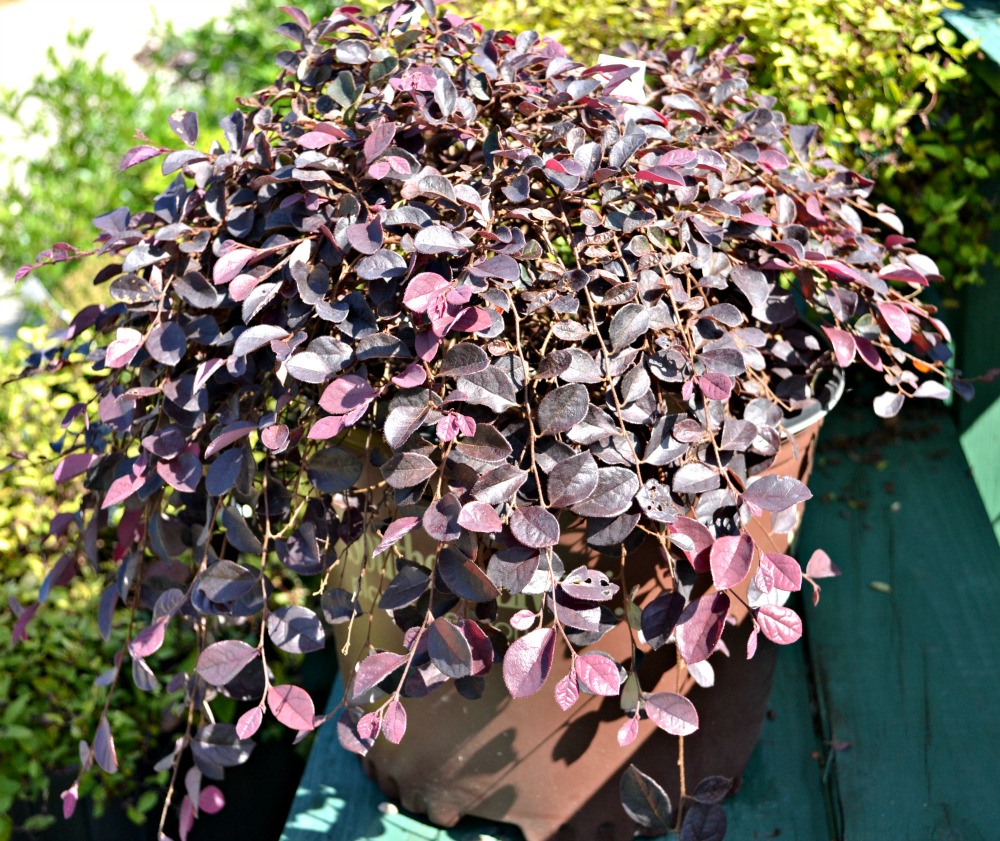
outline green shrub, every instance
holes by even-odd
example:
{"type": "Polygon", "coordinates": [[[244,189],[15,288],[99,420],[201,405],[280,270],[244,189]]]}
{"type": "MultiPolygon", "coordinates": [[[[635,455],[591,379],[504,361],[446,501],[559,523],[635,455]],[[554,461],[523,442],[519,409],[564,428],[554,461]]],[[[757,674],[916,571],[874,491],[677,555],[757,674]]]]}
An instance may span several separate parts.
{"type": "MultiPolygon", "coordinates": [[[[13,827],[10,812],[18,801],[30,816],[21,828],[38,831],[56,818],[43,810],[49,794],[50,775],[79,765],[75,741],[92,737],[89,731],[106,700],[106,691],[93,683],[116,648],[101,639],[94,616],[101,589],[98,577],[86,568],[66,587],[55,588],[29,624],[27,638],[15,644],[12,638],[16,620],[9,601],[26,607],[36,601],[41,583],[63,548],[48,534],[48,522],[57,511],[73,509],[79,493],[74,483],[58,485],[52,479],[52,460],[57,457],[48,438],[71,406],[94,397],[91,382],[68,369],[36,378],[12,380],[23,368],[30,351],[29,342],[41,340],[41,330],[27,331],[0,356],[0,429],[0,596],[5,607],[0,613],[0,839],[13,827]]],[[[156,737],[161,729],[159,703],[129,686],[123,686],[113,714],[125,772],[94,788],[96,810],[101,811],[110,795],[123,798],[130,817],[138,822],[157,803],[157,797],[145,793],[141,768],[149,750],[157,748],[156,737]]]]}
{"type": "Polygon", "coordinates": [[[745,36],[741,50],[757,60],[751,74],[757,91],[779,97],[793,122],[820,124],[831,155],[853,169],[878,176],[878,193],[918,228],[917,236],[954,286],[981,280],[980,269],[993,259],[985,242],[993,212],[981,191],[989,172],[996,172],[1000,158],[990,110],[981,103],[994,97],[970,76],[965,64],[975,44],[958,45],[955,33],[945,26],[940,13],[955,5],[947,0],[887,0],[876,5],[859,0],[649,0],[642,4],[568,4],[559,0],[461,0],[464,8],[488,25],[517,29],[531,27],[551,34],[589,60],[628,39],[663,41],[670,47],[696,43],[705,53],[745,36]],[[973,116],[955,119],[964,110],[973,116]]]}
{"type": "MultiPolygon", "coordinates": [[[[0,188],[0,268],[10,275],[20,265],[33,262],[36,254],[58,240],[85,246],[97,233],[90,220],[113,206],[148,207],[167,182],[153,167],[119,172],[122,150],[133,146],[136,128],[150,126],[152,142],[168,144],[173,140],[166,117],[180,106],[200,112],[204,136],[223,138],[217,120],[234,110],[236,94],[271,83],[278,72],[270,57],[287,42],[271,31],[274,5],[270,0],[246,0],[223,18],[189,30],[178,31],[169,25],[144,52],[150,76],[138,91],[129,87],[122,73],[108,70],[102,60],[92,61],[84,56],[89,32],[70,35],[68,57],[60,60],[50,48],[48,70],[34,79],[28,90],[19,92],[0,89],[0,110],[31,143],[30,154],[6,159],[0,149],[0,164],[19,172],[17,180],[0,188]]],[[[329,0],[310,0],[297,4],[317,16],[338,4],[329,0]]],[[[46,285],[55,286],[65,279],[66,267],[54,266],[45,276],[46,285]]]]}

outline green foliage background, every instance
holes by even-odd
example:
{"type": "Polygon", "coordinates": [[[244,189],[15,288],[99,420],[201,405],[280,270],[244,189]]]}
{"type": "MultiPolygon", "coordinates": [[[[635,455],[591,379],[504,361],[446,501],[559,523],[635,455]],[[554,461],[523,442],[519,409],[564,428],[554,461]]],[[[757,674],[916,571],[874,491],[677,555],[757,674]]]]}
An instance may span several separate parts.
{"type": "Polygon", "coordinates": [[[877,195],[898,209],[924,252],[935,259],[952,287],[982,280],[981,269],[994,260],[986,244],[989,230],[998,225],[997,214],[982,192],[985,180],[1000,170],[995,110],[982,104],[996,101],[996,94],[968,70],[975,44],[959,44],[956,34],[943,24],[942,11],[959,6],[945,0],[647,0],[643,3],[567,3],[563,0],[459,0],[459,5],[486,25],[517,30],[532,28],[556,38],[587,59],[612,50],[624,40],[665,42],[667,46],[696,45],[702,53],[726,45],[745,35],[742,51],[756,59],[750,75],[755,90],[776,97],[792,122],[820,124],[832,158],[878,180],[877,195]]]}

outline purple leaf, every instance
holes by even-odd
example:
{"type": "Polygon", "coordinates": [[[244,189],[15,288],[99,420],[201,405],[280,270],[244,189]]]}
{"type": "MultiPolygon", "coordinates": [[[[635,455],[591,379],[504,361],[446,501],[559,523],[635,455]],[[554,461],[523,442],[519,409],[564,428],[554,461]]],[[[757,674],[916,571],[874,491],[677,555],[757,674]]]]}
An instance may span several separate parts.
{"type": "Polygon", "coordinates": [[[304,654],[323,649],[325,645],[325,633],[320,619],[311,609],[298,605],[286,605],[269,614],[267,618],[267,630],[272,643],[281,650],[295,654],[304,654]]]}
{"type": "Polygon", "coordinates": [[[241,739],[249,739],[256,733],[262,724],[264,712],[260,706],[256,706],[242,714],[238,720],[236,726],[236,734],[241,739]]]}
{"type": "Polygon", "coordinates": [[[910,341],[912,337],[912,328],[910,320],[905,310],[894,304],[886,302],[877,302],[879,312],[891,330],[902,342],[906,343],[910,341]]]}
{"type": "Polygon", "coordinates": [[[503,678],[512,698],[518,699],[532,695],[541,689],[552,667],[557,632],[551,628],[539,628],[518,639],[508,648],[503,660],[503,678]]]}
{"type": "Polygon", "coordinates": [[[746,534],[736,536],[722,536],[715,541],[710,552],[710,566],[715,587],[719,590],[725,590],[738,586],[747,576],[753,559],[754,545],[752,538],[746,534]]]}
{"type": "Polygon", "coordinates": [[[259,649],[237,640],[224,640],[210,645],[200,653],[195,670],[209,685],[219,687],[224,686],[235,678],[245,667],[259,656],[259,649]]]}
{"type": "Polygon", "coordinates": [[[125,154],[120,164],[119,171],[124,171],[129,168],[150,159],[166,153],[170,149],[156,147],[148,145],[138,145],[128,150],[125,154]]]}
{"type": "Polygon", "coordinates": [[[382,122],[374,128],[364,143],[364,152],[365,158],[368,163],[372,162],[382,155],[391,144],[396,132],[396,124],[391,122],[382,122]]]}
{"type": "Polygon", "coordinates": [[[110,775],[118,770],[118,763],[115,746],[107,716],[102,714],[93,742],[94,758],[100,768],[110,775]]]}
{"type": "Polygon", "coordinates": [[[387,740],[394,744],[399,744],[405,735],[407,724],[407,716],[404,708],[398,700],[394,699],[387,704],[382,716],[381,732],[387,740]]]}
{"type": "Polygon", "coordinates": [[[599,475],[597,464],[588,450],[561,461],[549,472],[548,481],[549,504],[554,508],[565,508],[581,502],[589,497],[596,489],[599,475]]]}
{"type": "Polygon", "coordinates": [[[472,674],[472,650],[463,632],[453,624],[443,617],[439,617],[428,627],[427,650],[434,665],[446,676],[457,679],[472,674]]]}
{"type": "Polygon", "coordinates": [[[680,841],[724,841],[727,829],[727,817],[724,809],[719,804],[706,804],[699,802],[694,802],[687,809],[681,831],[680,841]]]}
{"type": "Polygon", "coordinates": [[[812,493],[804,483],[790,476],[772,474],[763,476],[751,483],[741,496],[744,500],[762,509],[773,512],[781,511],[792,506],[812,498],[812,493]]]}
{"type": "Polygon", "coordinates": [[[707,594],[693,600],[683,612],[675,629],[678,651],[686,663],[695,663],[705,660],[712,654],[719,643],[731,601],[725,592],[707,594]]]}
{"type": "Polygon", "coordinates": [[[295,686],[286,684],[270,687],[267,694],[267,703],[272,713],[278,721],[290,728],[297,731],[314,729],[315,723],[315,706],[310,696],[305,690],[295,686]]]}
{"type": "Polygon", "coordinates": [[[355,674],[351,690],[351,701],[359,701],[373,689],[383,680],[403,665],[408,657],[392,652],[376,652],[362,660],[355,674]]]}
{"type": "Polygon", "coordinates": [[[709,371],[698,378],[698,384],[700,389],[707,399],[723,401],[728,400],[732,392],[733,386],[733,380],[725,374],[709,371]]]}
{"type": "Polygon", "coordinates": [[[59,483],[68,481],[85,472],[99,457],[93,454],[72,454],[65,457],[56,468],[53,474],[53,480],[59,483]]]}
{"type": "Polygon", "coordinates": [[[372,557],[377,556],[397,542],[420,525],[420,518],[413,516],[407,516],[399,519],[390,524],[385,530],[381,541],[372,553],[372,557]]]}
{"type": "Polygon", "coordinates": [[[168,485],[182,492],[191,493],[195,491],[202,478],[202,465],[200,460],[194,452],[188,451],[169,461],[161,461],[157,463],[156,468],[157,473],[168,485]]]}
{"type": "Polygon", "coordinates": [[[634,470],[616,466],[598,469],[598,481],[594,492],[584,501],[570,507],[573,512],[586,517],[600,517],[611,518],[623,513],[629,509],[640,487],[639,481],[634,470]]]}
{"type": "Polygon", "coordinates": [[[483,533],[496,533],[502,531],[503,525],[492,505],[478,501],[471,501],[463,506],[458,516],[458,524],[471,531],[483,533]]]}
{"type": "Polygon", "coordinates": [[[778,644],[789,644],[796,641],[801,637],[803,628],[801,618],[791,609],[777,605],[765,604],[759,607],[757,613],[757,620],[762,633],[770,640],[778,644]]]}
{"type": "Polygon", "coordinates": [[[589,653],[578,656],[575,662],[575,668],[578,678],[589,691],[596,695],[603,696],[618,696],[620,686],[618,664],[608,656],[597,653],[589,653]]]}
{"type": "Polygon", "coordinates": [[[446,548],[441,551],[438,561],[438,571],[445,584],[455,595],[472,602],[489,602],[499,597],[499,591],[496,586],[476,563],[461,553],[450,548],[446,548]]]}
{"type": "Polygon", "coordinates": [[[675,736],[688,736],[697,731],[699,724],[698,714],[692,702],[685,697],[674,693],[664,692],[646,696],[644,703],[644,708],[648,716],[658,727],[675,736]]]}
{"type": "Polygon", "coordinates": [[[418,600],[427,590],[430,578],[427,572],[420,568],[409,565],[401,567],[396,575],[385,589],[378,603],[383,610],[394,610],[411,604],[418,600]]]}
{"type": "Polygon", "coordinates": [[[823,329],[833,346],[834,354],[837,364],[845,368],[849,366],[853,361],[856,353],[856,345],[853,335],[839,328],[825,327],[823,329]]]}
{"type": "Polygon", "coordinates": [[[74,782],[69,788],[61,793],[60,797],[62,801],[62,809],[64,820],[69,820],[74,813],[79,797],[78,782],[74,782]]]}
{"type": "Polygon", "coordinates": [[[365,406],[373,400],[377,394],[368,381],[356,375],[346,375],[335,380],[326,387],[319,401],[321,407],[332,414],[339,415],[344,415],[365,406]]]}
{"type": "Polygon", "coordinates": [[[519,508],[512,515],[510,521],[510,528],[513,535],[522,545],[534,548],[542,548],[555,545],[559,542],[560,530],[558,520],[549,512],[538,506],[530,506],[523,509],[519,508]]]}
{"type": "Polygon", "coordinates": [[[165,629],[169,618],[165,617],[156,621],[136,635],[129,645],[129,650],[133,657],[144,658],[153,654],[161,648],[164,641],[165,629]]]}
{"type": "Polygon", "coordinates": [[[472,247],[473,243],[469,238],[462,234],[440,225],[430,225],[419,230],[413,240],[417,253],[424,254],[461,253],[472,247]]]}
{"type": "Polygon", "coordinates": [[[404,452],[392,457],[381,468],[383,476],[390,487],[397,489],[403,489],[413,487],[427,480],[437,472],[437,466],[426,456],[420,453],[412,452],[404,452]]]}
{"type": "Polygon", "coordinates": [[[581,422],[587,415],[589,405],[589,393],[583,384],[570,384],[557,388],[543,397],[537,408],[537,416],[540,434],[551,435],[568,431],[581,422]]]}
{"type": "Polygon", "coordinates": [[[245,356],[277,339],[283,339],[289,335],[289,331],[278,326],[261,324],[250,327],[240,334],[233,346],[233,355],[237,357],[245,356]]]}
{"type": "Polygon", "coordinates": [[[225,804],[225,799],[223,794],[217,786],[209,785],[202,789],[198,799],[199,811],[208,814],[216,814],[224,808],[225,804]]]}

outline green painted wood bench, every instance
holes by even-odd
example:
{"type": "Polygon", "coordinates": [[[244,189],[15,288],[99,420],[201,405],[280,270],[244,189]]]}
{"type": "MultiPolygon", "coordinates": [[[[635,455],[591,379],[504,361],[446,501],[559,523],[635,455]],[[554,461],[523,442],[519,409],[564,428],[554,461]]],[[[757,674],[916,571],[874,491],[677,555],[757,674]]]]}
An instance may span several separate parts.
{"type": "MultiPolygon", "coordinates": [[[[801,558],[822,545],[845,574],[825,583],[819,607],[805,607],[806,642],[781,650],[770,716],[739,793],[728,802],[729,839],[782,838],[806,841],[984,841],[1000,837],[1000,800],[995,791],[995,769],[1000,766],[1000,635],[995,618],[1000,597],[1000,549],[966,461],[951,413],[909,406],[901,419],[886,427],[864,407],[842,411],[827,422],[801,540],[801,558]]],[[[340,749],[332,726],[319,731],[282,837],[283,841],[521,841],[515,828],[468,820],[452,830],[440,830],[384,804],[385,799],[363,774],[355,757],[340,749]]]]}

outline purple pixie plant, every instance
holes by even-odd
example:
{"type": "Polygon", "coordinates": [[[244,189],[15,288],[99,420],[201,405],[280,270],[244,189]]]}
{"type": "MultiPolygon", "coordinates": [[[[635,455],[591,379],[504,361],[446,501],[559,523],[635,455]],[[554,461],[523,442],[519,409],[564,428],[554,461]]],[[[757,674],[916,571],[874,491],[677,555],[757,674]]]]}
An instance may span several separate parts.
{"type": "MultiPolygon", "coordinates": [[[[633,616],[637,646],[672,646],[693,667],[717,649],[735,589],[753,573],[752,654],[758,633],[781,645],[801,636],[800,617],[769,596],[835,571],[822,554],[805,571],[789,556],[763,553],[746,530],[750,518],[770,515],[778,532],[793,528],[795,506],[812,494],[794,477],[758,477],[773,462],[788,420],[815,408],[828,371],[860,363],[886,380],[874,410],[891,418],[909,397],[947,395],[947,331],[918,293],[939,277],[934,263],[914,249],[890,209],[868,203],[872,182],[825,158],[814,128],[788,125],[772,100],[751,93],[736,45],[702,59],[694,51],[641,51],[652,93],[645,104],[621,100],[614,91],[637,70],[626,65],[582,66],[548,37],[492,31],[421,1],[401,0],[371,18],[344,7],[317,23],[291,7],[275,85],[247,96],[220,125],[225,142],[200,143],[197,115],[179,111],[170,118],[180,149],[141,145],[126,152],[122,169],[156,158],[174,179],[149,210],[116,209],[96,219],[99,245],[88,252],[60,243],[20,272],[96,252],[115,305],[86,307],[33,368],[46,371],[85,360],[101,373],[98,402],[71,408],[60,481],[84,475],[84,503],[52,528],[79,534],[80,554],[108,578],[99,618],[104,634],[122,640],[108,692],[129,672],[141,690],[166,686],[189,724],[160,768],[192,763],[177,819],[183,840],[198,813],[222,808],[220,790],[201,785],[250,757],[255,733],[268,713],[303,735],[326,721],[302,687],[272,683],[271,652],[307,653],[325,647],[329,624],[369,633],[357,592],[328,586],[328,573],[353,543],[372,539],[365,566],[385,570],[379,603],[406,633],[406,652],[370,650],[352,676],[337,716],[343,744],[361,753],[379,736],[398,743],[406,731],[406,698],[453,682],[467,698],[482,692],[483,674],[499,668],[514,699],[543,690],[555,646],[592,644],[618,620],[607,605],[616,596],[633,616]],[[624,587],[593,569],[564,570],[556,548],[565,529],[580,521],[595,552],[627,560],[642,541],[657,544],[673,590],[639,610],[624,587]],[[506,652],[494,644],[497,597],[526,590],[541,594],[538,611],[520,611],[506,652]],[[184,626],[198,629],[194,670],[156,663],[164,638],[184,626]],[[427,565],[405,556],[402,539],[424,533],[438,549],[427,565]],[[217,695],[244,702],[237,722],[216,721],[209,711],[217,695]],[[713,590],[692,596],[693,572],[710,575],[713,590]],[[277,599],[283,591],[320,594],[313,599],[277,599]]],[[[615,696],[633,667],[594,653],[574,654],[570,674],[556,676],[553,702],[569,710],[582,691],[615,696]]],[[[640,718],[682,738],[699,727],[693,704],[677,694],[642,694],[623,715],[622,744],[635,738],[640,718]]],[[[621,785],[626,808],[646,829],[668,827],[676,810],[656,783],[633,767],[621,785]]],[[[718,838],[718,780],[692,793],[683,838],[718,838]]],[[[117,767],[107,714],[81,749],[81,770],[117,767]]],[[[62,582],[82,563],[71,551],[52,574],[62,582]]]]}

